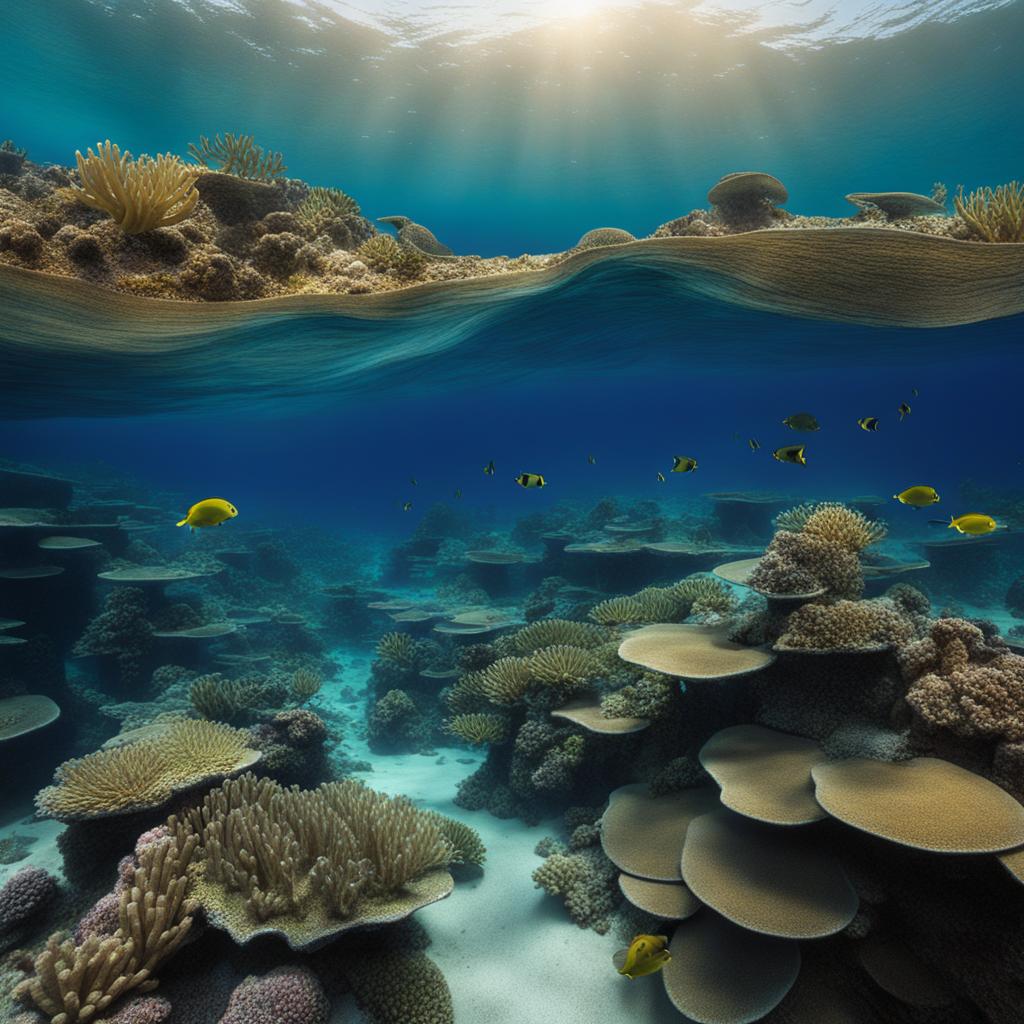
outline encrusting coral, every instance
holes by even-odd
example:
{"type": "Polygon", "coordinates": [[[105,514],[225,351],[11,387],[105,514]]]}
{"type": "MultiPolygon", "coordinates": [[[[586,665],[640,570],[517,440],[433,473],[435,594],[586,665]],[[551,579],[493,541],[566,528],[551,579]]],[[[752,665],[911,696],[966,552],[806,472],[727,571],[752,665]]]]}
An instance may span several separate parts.
{"type": "Polygon", "coordinates": [[[267,929],[281,933],[294,948],[311,948],[352,927],[396,920],[449,893],[452,879],[441,869],[453,859],[454,851],[432,818],[403,797],[390,798],[353,781],[327,783],[314,790],[286,789],[272,780],[247,774],[208,793],[202,805],[168,821],[180,844],[198,838],[202,858],[196,872],[194,894],[212,922],[242,942],[267,929]]]}
{"type": "Polygon", "coordinates": [[[40,813],[65,821],[82,820],[119,815],[162,805],[177,793],[218,779],[252,765],[259,759],[259,753],[247,747],[248,734],[214,721],[175,720],[161,735],[106,749],[65,762],[56,769],[54,784],[42,790],[35,799],[40,813]]]}
{"type": "Polygon", "coordinates": [[[127,151],[122,155],[118,146],[107,141],[97,144],[96,154],[89,148],[85,157],[77,150],[75,154],[81,186],[72,186],[72,193],[84,204],[109,214],[126,234],[136,234],[179,223],[191,215],[200,195],[194,186],[198,174],[172,154],[161,154],[154,159],[145,155],[134,161],[127,151]]]}
{"type": "Polygon", "coordinates": [[[178,843],[170,839],[150,844],[140,851],[138,866],[132,869],[131,882],[120,891],[118,910],[118,928],[112,936],[89,935],[80,945],[58,933],[51,936],[44,951],[34,961],[35,976],[22,982],[15,990],[16,997],[49,1017],[51,1024],[71,1024],[93,1020],[117,999],[131,991],[142,993],[157,987],[156,969],[177,950],[192,926],[196,903],[187,897],[187,870],[197,849],[197,837],[189,837],[178,843]]]}

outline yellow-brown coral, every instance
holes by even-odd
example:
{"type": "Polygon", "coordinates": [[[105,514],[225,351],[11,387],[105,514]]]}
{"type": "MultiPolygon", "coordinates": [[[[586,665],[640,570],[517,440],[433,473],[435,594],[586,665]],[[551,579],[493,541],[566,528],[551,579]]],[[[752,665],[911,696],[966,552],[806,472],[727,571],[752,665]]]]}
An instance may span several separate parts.
{"type": "Polygon", "coordinates": [[[319,692],[322,684],[322,678],[320,674],[309,669],[299,668],[293,674],[291,682],[291,692],[294,699],[301,703],[309,700],[319,692]]]}
{"type": "Polygon", "coordinates": [[[134,161],[127,151],[122,155],[118,146],[107,141],[97,145],[97,153],[90,148],[84,158],[79,150],[75,153],[81,187],[71,187],[75,195],[85,205],[108,213],[126,234],[135,234],[179,223],[192,213],[200,196],[194,185],[198,175],[173,154],[161,154],[154,159],[145,155],[134,161]]]}
{"type": "Polygon", "coordinates": [[[506,722],[500,715],[480,713],[476,714],[463,714],[455,716],[446,723],[446,731],[473,745],[501,743],[506,737],[506,722]]]}
{"type": "Polygon", "coordinates": [[[600,670],[599,663],[590,652],[582,648],[568,645],[557,645],[540,650],[530,656],[528,664],[530,673],[535,680],[544,684],[577,687],[596,677],[600,670]]]}
{"type": "Polygon", "coordinates": [[[839,503],[825,502],[813,507],[804,522],[801,532],[805,535],[838,545],[849,551],[860,551],[884,538],[887,533],[887,526],[881,521],[869,520],[859,512],[839,503]]]}
{"type": "Polygon", "coordinates": [[[65,821],[82,820],[125,814],[163,804],[176,793],[223,777],[253,764],[258,760],[260,752],[247,748],[248,733],[209,721],[181,720],[172,723],[163,735],[108,749],[64,762],[55,772],[55,784],[42,790],[36,800],[40,813],[65,821]]]}
{"type": "Polygon", "coordinates": [[[505,642],[510,653],[521,655],[530,654],[542,648],[558,645],[570,645],[582,648],[594,648],[605,641],[605,633],[596,626],[577,621],[558,619],[543,619],[532,623],[508,637],[505,642]]]}
{"type": "Polygon", "coordinates": [[[996,188],[982,188],[965,196],[961,187],[954,199],[954,205],[957,213],[966,223],[976,237],[988,242],[1024,242],[1024,184],[1013,181],[996,188]]]}
{"type": "Polygon", "coordinates": [[[778,641],[778,646],[785,648],[823,650],[845,650],[868,649],[890,644],[901,645],[912,639],[914,634],[913,624],[901,615],[893,601],[882,598],[877,600],[855,601],[840,600],[832,604],[806,604],[793,611],[788,619],[785,632],[778,641]]]}
{"type": "Polygon", "coordinates": [[[645,611],[641,603],[631,596],[621,596],[604,600],[596,605],[589,613],[592,620],[600,625],[611,626],[640,623],[645,621],[645,611]]]}
{"type": "Polygon", "coordinates": [[[415,661],[415,641],[406,633],[390,632],[383,635],[377,643],[377,654],[379,658],[390,661],[402,668],[408,669],[412,667],[415,661]]]}

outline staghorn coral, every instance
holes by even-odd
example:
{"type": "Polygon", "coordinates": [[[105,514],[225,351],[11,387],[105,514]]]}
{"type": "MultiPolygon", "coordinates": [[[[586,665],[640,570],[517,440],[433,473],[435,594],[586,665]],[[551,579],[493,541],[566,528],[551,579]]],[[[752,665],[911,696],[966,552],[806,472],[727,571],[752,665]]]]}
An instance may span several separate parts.
{"type": "Polygon", "coordinates": [[[377,655],[380,659],[391,662],[398,667],[408,670],[414,667],[416,658],[416,644],[408,634],[395,632],[383,634],[378,642],[377,647],[377,655]]]}
{"type": "Polygon", "coordinates": [[[486,861],[486,849],[478,832],[471,827],[453,818],[432,811],[426,812],[451,848],[451,863],[481,866],[486,861]]]}
{"type": "Polygon", "coordinates": [[[75,154],[81,187],[73,186],[71,190],[77,199],[89,207],[108,213],[126,234],[136,234],[179,223],[191,215],[200,196],[194,185],[198,175],[177,157],[168,153],[152,158],[145,155],[134,161],[127,151],[122,155],[118,146],[107,142],[97,144],[97,153],[89,148],[85,157],[77,150],[75,154]]]}
{"type": "Polygon", "coordinates": [[[445,724],[446,731],[472,745],[495,744],[503,742],[506,738],[506,721],[501,715],[478,713],[456,715],[445,724]]]}
{"type": "Polygon", "coordinates": [[[548,894],[562,897],[566,908],[574,922],[581,928],[590,928],[602,935],[610,929],[612,915],[620,900],[617,883],[618,870],[600,849],[588,848],[570,853],[553,852],[531,875],[536,887],[544,889],[548,894]]]}
{"type": "Polygon", "coordinates": [[[600,663],[587,649],[563,644],[541,649],[530,656],[528,660],[528,668],[531,676],[534,680],[550,686],[558,686],[564,689],[575,689],[583,686],[598,675],[600,671],[600,663]]]}
{"type": "Polygon", "coordinates": [[[319,692],[323,681],[322,677],[319,673],[307,668],[299,668],[293,673],[290,685],[291,695],[298,703],[304,703],[309,700],[319,692]]]}
{"type": "Polygon", "coordinates": [[[177,949],[190,931],[196,904],[185,896],[188,884],[187,871],[197,848],[197,837],[186,837],[179,841],[168,840],[149,845],[141,851],[138,866],[131,870],[131,883],[123,888],[119,897],[119,927],[112,936],[90,935],[80,946],[58,933],[50,936],[45,950],[34,959],[35,976],[22,982],[15,990],[16,997],[49,1017],[51,1024],[72,1024],[93,1019],[117,999],[130,992],[146,993],[159,984],[153,974],[177,949]]]}
{"type": "Polygon", "coordinates": [[[889,599],[856,601],[839,600],[833,604],[806,604],[794,610],[788,618],[785,631],[778,641],[780,646],[799,649],[828,650],[853,650],[893,644],[898,645],[905,644],[914,637],[914,625],[902,615],[897,605],[889,599]]]}
{"type": "Polygon", "coordinates": [[[643,606],[635,598],[627,596],[619,596],[601,601],[591,609],[589,616],[595,622],[604,626],[614,626],[645,622],[645,614],[643,606]]]}
{"type": "Polygon", "coordinates": [[[453,850],[430,817],[403,797],[388,797],[351,780],[325,784],[313,790],[287,789],[272,780],[247,774],[208,793],[202,805],[168,821],[179,842],[198,839],[203,857],[195,882],[194,894],[214,924],[228,930],[237,941],[246,941],[268,921],[296,948],[309,948],[353,926],[403,917],[451,890],[436,870],[450,862],[453,850]],[[417,890],[420,879],[428,884],[417,890]]]}
{"type": "Polygon", "coordinates": [[[962,619],[941,618],[933,622],[926,638],[907,645],[898,653],[905,678],[912,680],[905,698],[923,724],[930,729],[949,732],[960,737],[993,740],[1015,743],[1024,741],[1024,657],[1012,653],[998,640],[987,637],[980,628],[962,619]]]}
{"type": "Polygon", "coordinates": [[[83,820],[124,814],[161,805],[177,793],[227,775],[255,762],[260,755],[246,746],[247,733],[210,721],[176,720],[162,735],[107,749],[64,762],[56,771],[54,784],[42,790],[35,798],[39,812],[63,821],[83,820]]]}
{"type": "Polygon", "coordinates": [[[327,1024],[330,1005],[322,986],[316,976],[305,966],[282,965],[274,968],[262,976],[248,975],[232,992],[226,1009],[218,1024],[327,1024]]]}
{"type": "Polygon", "coordinates": [[[595,648],[606,640],[606,634],[597,627],[586,623],[562,619],[541,619],[508,636],[500,639],[510,654],[519,655],[531,654],[539,649],[559,645],[571,645],[578,648],[595,648]]]}
{"type": "Polygon", "coordinates": [[[1024,242],[1024,184],[1012,181],[994,189],[987,187],[972,192],[965,196],[961,185],[954,199],[955,211],[966,223],[974,237],[989,242],[1024,242]]]}
{"type": "Polygon", "coordinates": [[[225,132],[223,138],[218,133],[212,142],[206,136],[200,136],[199,144],[188,144],[189,155],[198,163],[221,172],[254,181],[269,182],[283,175],[287,169],[283,162],[283,155],[277,152],[267,151],[255,144],[254,136],[225,132]]]}

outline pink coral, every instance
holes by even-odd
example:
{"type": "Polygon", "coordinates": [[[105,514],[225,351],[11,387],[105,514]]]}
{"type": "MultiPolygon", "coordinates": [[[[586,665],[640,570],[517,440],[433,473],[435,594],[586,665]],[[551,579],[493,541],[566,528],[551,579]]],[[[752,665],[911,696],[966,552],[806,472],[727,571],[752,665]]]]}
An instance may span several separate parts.
{"type": "Polygon", "coordinates": [[[41,868],[33,867],[25,867],[14,874],[0,890],[0,935],[24,923],[44,908],[56,893],[56,882],[50,874],[41,868]]]}
{"type": "Polygon", "coordinates": [[[263,976],[248,976],[232,992],[226,1011],[218,1024],[326,1024],[330,1007],[322,986],[316,976],[306,967],[279,966],[263,976]]]}
{"type": "Polygon", "coordinates": [[[166,998],[150,996],[138,996],[118,1005],[118,1009],[112,1014],[97,1020],[96,1024],[162,1024],[170,1015],[172,1008],[171,1004],[166,998]]]}
{"type": "Polygon", "coordinates": [[[988,637],[976,626],[961,619],[945,618],[933,623],[928,637],[901,650],[900,661],[904,677],[913,680],[905,698],[923,722],[933,729],[945,730],[962,737],[1008,741],[1014,743],[1024,740],[1024,657],[1010,653],[1007,647],[996,638],[988,637]]]}

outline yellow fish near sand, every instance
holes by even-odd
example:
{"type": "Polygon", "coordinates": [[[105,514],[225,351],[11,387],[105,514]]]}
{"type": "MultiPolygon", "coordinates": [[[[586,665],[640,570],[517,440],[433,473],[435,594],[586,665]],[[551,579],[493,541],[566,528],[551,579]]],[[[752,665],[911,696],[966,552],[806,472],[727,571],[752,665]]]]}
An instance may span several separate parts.
{"type": "Polygon", "coordinates": [[[906,505],[916,508],[926,507],[939,502],[940,498],[936,490],[932,487],[924,485],[915,485],[893,496],[894,500],[906,505]]]}
{"type": "Polygon", "coordinates": [[[947,528],[955,529],[958,533],[967,535],[978,536],[990,533],[998,529],[998,524],[991,516],[975,513],[971,513],[951,518],[947,528]]]}
{"type": "Polygon", "coordinates": [[[613,963],[619,973],[631,980],[643,976],[653,974],[662,969],[671,959],[671,954],[667,951],[668,940],[667,936],[638,934],[633,940],[628,948],[616,952],[613,956],[613,963]]]}
{"type": "Polygon", "coordinates": [[[228,520],[237,516],[238,512],[234,505],[222,498],[208,498],[192,506],[184,518],[175,525],[181,527],[186,525],[193,529],[217,526],[228,520]]]}

